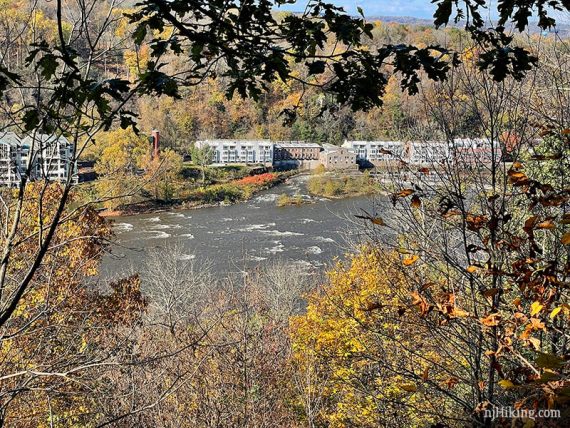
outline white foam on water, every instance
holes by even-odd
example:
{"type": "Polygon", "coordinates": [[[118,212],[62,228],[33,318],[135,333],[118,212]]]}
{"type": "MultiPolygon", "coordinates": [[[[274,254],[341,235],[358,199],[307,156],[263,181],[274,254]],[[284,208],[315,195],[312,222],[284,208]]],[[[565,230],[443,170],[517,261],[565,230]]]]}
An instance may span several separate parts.
{"type": "Polygon", "coordinates": [[[158,217],[154,217],[146,219],[144,221],[156,223],[156,222],[160,222],[160,217],[156,216],[158,217]]]}
{"type": "Polygon", "coordinates": [[[196,256],[193,254],[183,254],[179,256],[178,259],[179,260],[185,261],[186,260],[191,260],[195,259],[196,256]]]}
{"type": "Polygon", "coordinates": [[[326,237],[318,236],[319,237],[315,237],[315,240],[319,242],[330,243],[332,243],[337,242],[334,239],[326,237]]]}
{"type": "Polygon", "coordinates": [[[300,221],[303,225],[304,224],[310,223],[317,222],[316,220],[308,218],[303,218],[305,219],[300,219],[300,221]]]}
{"type": "Polygon", "coordinates": [[[134,227],[132,224],[128,223],[115,223],[113,226],[114,229],[119,233],[130,231],[134,229],[134,227]]]}
{"type": "Polygon", "coordinates": [[[259,202],[275,202],[278,196],[277,194],[264,194],[266,195],[261,195],[254,198],[254,201],[259,202]]]}
{"type": "Polygon", "coordinates": [[[250,256],[249,259],[249,260],[253,261],[257,261],[257,262],[265,260],[267,260],[267,257],[254,256],[250,256]]]}
{"type": "Polygon", "coordinates": [[[194,235],[190,233],[184,233],[186,234],[181,234],[180,237],[184,237],[190,239],[194,239],[194,235]]]}
{"type": "Polygon", "coordinates": [[[174,225],[164,224],[161,224],[157,225],[153,225],[151,228],[151,230],[160,230],[173,229],[177,229],[181,228],[181,225],[176,224],[174,225]]]}
{"type": "Polygon", "coordinates": [[[260,230],[259,232],[269,235],[274,236],[302,236],[305,234],[296,232],[289,231],[269,230],[260,230]]]}
{"type": "Polygon", "coordinates": [[[182,213],[174,212],[169,212],[166,214],[168,214],[174,217],[181,218],[192,218],[192,216],[188,216],[182,213]]]}
{"type": "Polygon", "coordinates": [[[276,226],[276,223],[268,223],[264,224],[255,224],[246,226],[242,228],[234,229],[233,228],[234,231],[243,232],[262,231],[268,229],[269,227],[273,227],[276,226]]]}
{"type": "Polygon", "coordinates": [[[317,255],[322,253],[323,251],[320,247],[316,246],[311,246],[306,249],[307,254],[308,253],[317,255]]]}
{"type": "Polygon", "coordinates": [[[285,250],[285,246],[281,243],[280,242],[275,246],[270,248],[266,248],[266,251],[271,254],[275,254],[277,253],[284,252],[285,250]]]}
{"type": "Polygon", "coordinates": [[[165,239],[171,237],[171,234],[161,231],[147,231],[155,234],[144,239],[165,239]]]}
{"type": "Polygon", "coordinates": [[[245,221],[246,219],[246,217],[242,216],[241,217],[233,218],[223,218],[219,221],[223,222],[240,221],[245,221]]]}

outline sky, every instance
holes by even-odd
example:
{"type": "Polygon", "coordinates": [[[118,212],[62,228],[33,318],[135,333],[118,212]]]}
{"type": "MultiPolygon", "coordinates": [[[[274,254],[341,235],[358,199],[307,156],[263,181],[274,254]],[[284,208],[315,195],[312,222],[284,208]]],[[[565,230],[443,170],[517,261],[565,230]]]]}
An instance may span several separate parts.
{"type": "MultiPolygon", "coordinates": [[[[351,14],[357,14],[357,7],[360,6],[363,10],[366,16],[406,16],[418,18],[431,18],[435,10],[435,5],[431,4],[431,0],[328,0],[332,3],[344,7],[347,12],[351,14]]],[[[289,5],[280,9],[285,10],[289,10],[298,11],[302,10],[307,0],[299,0],[295,5],[289,5]]]]}

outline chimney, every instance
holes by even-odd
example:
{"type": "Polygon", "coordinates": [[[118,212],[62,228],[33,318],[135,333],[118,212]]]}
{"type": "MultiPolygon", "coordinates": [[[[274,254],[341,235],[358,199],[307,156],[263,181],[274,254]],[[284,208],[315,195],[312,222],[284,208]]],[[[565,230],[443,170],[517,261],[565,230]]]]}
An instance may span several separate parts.
{"type": "Polygon", "coordinates": [[[153,129],[151,135],[152,136],[153,152],[152,157],[155,159],[159,158],[160,138],[160,133],[157,129],[153,129]]]}

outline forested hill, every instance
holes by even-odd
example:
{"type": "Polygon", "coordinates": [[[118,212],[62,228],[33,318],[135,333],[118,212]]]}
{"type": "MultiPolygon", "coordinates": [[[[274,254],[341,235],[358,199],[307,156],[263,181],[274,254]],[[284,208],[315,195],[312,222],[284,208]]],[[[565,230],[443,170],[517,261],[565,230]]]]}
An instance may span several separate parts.
{"type": "MultiPolygon", "coordinates": [[[[386,23],[393,23],[407,25],[433,27],[433,20],[407,16],[367,16],[368,21],[378,21],[386,23]]],[[[558,22],[555,30],[550,31],[555,32],[562,37],[568,37],[570,34],[570,24],[558,22]]],[[[536,24],[536,22],[531,22],[527,30],[531,34],[537,34],[543,32],[536,24]]],[[[455,24],[450,22],[450,26],[458,28],[464,28],[465,24],[464,20],[455,24]]]]}

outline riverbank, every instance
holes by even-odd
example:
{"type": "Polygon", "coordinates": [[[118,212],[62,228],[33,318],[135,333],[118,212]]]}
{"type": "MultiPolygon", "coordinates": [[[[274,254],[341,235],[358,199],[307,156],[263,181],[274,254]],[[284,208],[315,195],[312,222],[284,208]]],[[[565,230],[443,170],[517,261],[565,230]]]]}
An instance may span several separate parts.
{"type": "Polygon", "coordinates": [[[260,192],[269,189],[287,181],[291,177],[298,175],[298,171],[286,171],[288,172],[270,173],[249,176],[227,183],[213,184],[197,188],[190,192],[184,198],[172,199],[168,201],[158,200],[149,200],[123,205],[113,210],[103,209],[99,212],[100,216],[109,218],[140,215],[180,210],[192,210],[222,206],[227,206],[248,201],[260,192]]]}

